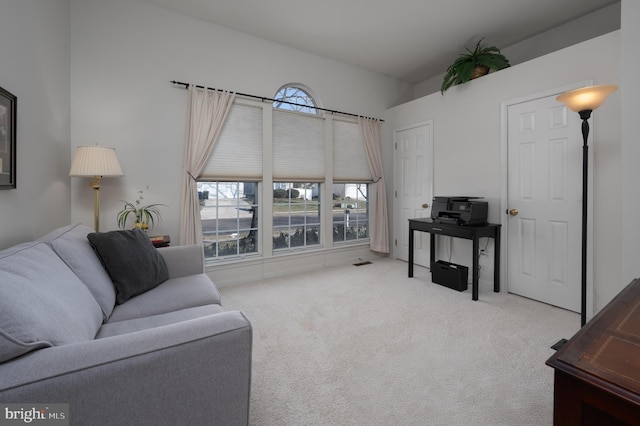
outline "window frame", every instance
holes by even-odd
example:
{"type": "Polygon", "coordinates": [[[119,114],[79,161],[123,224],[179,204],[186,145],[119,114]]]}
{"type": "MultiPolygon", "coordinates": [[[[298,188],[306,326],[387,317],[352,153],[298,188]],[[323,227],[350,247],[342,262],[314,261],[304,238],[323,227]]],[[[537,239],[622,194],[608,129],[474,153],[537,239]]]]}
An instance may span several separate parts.
{"type": "MultiPolygon", "coordinates": [[[[335,122],[349,122],[357,125],[357,119],[350,117],[335,117],[331,114],[326,114],[321,110],[317,110],[315,114],[293,111],[289,109],[279,109],[290,114],[309,115],[323,120],[325,129],[324,156],[325,161],[330,163],[325,169],[322,179],[310,178],[274,177],[274,137],[273,128],[274,112],[280,110],[271,103],[241,98],[236,98],[233,103],[259,108],[262,112],[262,177],[243,176],[242,161],[238,162],[237,176],[216,176],[215,173],[200,177],[197,182],[253,182],[257,184],[257,248],[252,252],[218,256],[205,256],[205,262],[212,265],[245,261],[256,259],[266,260],[271,258],[307,252],[322,251],[351,246],[362,246],[369,244],[370,222],[370,211],[367,211],[367,237],[338,241],[333,241],[334,225],[332,211],[333,202],[332,198],[333,184],[367,184],[367,208],[370,209],[369,202],[376,195],[372,193],[371,181],[354,181],[353,176],[340,180],[335,180],[334,157],[337,144],[344,142],[336,140],[335,122]],[[273,242],[274,233],[279,229],[273,225],[274,209],[273,190],[279,182],[298,184],[303,180],[317,185],[317,191],[319,196],[318,215],[318,223],[307,223],[307,228],[311,225],[317,228],[318,243],[291,247],[289,243],[286,248],[275,249],[273,242]]],[[[302,89],[313,98],[317,107],[322,107],[310,91],[303,85],[293,83],[285,86],[294,86],[302,89]]],[[[361,155],[353,152],[348,155],[361,155]]],[[[304,152],[299,156],[304,159],[304,152]]],[[[291,228],[295,233],[295,227],[291,228]]]]}
{"type": "Polygon", "coordinates": [[[302,84],[296,83],[289,83],[279,88],[276,92],[272,106],[275,109],[298,112],[313,115],[322,115],[322,110],[317,109],[320,107],[316,99],[311,90],[302,84]],[[298,93],[302,93],[304,95],[298,95],[298,93]]]}
{"type": "MultiPolygon", "coordinates": [[[[332,241],[334,245],[345,245],[370,242],[370,191],[371,186],[369,182],[334,182],[332,190],[332,207],[334,210],[337,203],[333,198],[336,194],[335,187],[339,185],[345,186],[344,191],[345,195],[345,199],[353,199],[347,196],[347,190],[346,185],[354,185],[358,186],[363,185],[366,187],[366,197],[363,195],[364,201],[360,200],[356,195],[356,209],[359,209],[358,205],[362,202],[365,203],[365,217],[363,221],[358,215],[354,218],[356,225],[356,238],[347,238],[348,234],[348,229],[349,223],[352,219],[348,217],[346,211],[342,221],[335,221],[335,214],[332,214],[331,221],[333,232],[333,239],[332,241]],[[337,228],[342,224],[342,239],[336,240],[337,232],[337,228]],[[366,229],[366,236],[360,237],[359,229],[363,224],[366,229]]],[[[340,208],[350,212],[348,201],[339,204],[348,204],[340,208]]],[[[357,187],[355,194],[361,193],[357,187]]]]}
{"type": "MultiPolygon", "coordinates": [[[[254,181],[234,181],[214,180],[208,179],[202,179],[197,181],[197,188],[202,190],[204,185],[215,185],[215,189],[216,193],[220,193],[220,184],[236,185],[237,196],[233,198],[228,198],[236,201],[236,228],[231,228],[225,231],[236,231],[234,232],[221,232],[220,225],[220,209],[233,209],[233,205],[225,206],[221,206],[219,202],[212,206],[215,210],[215,227],[213,233],[214,237],[214,241],[207,241],[207,235],[203,227],[202,231],[203,235],[203,247],[206,260],[217,261],[227,259],[232,259],[254,257],[261,256],[261,241],[262,235],[261,231],[260,210],[260,182],[254,181]],[[247,198],[246,184],[253,184],[255,192],[253,202],[248,205],[252,208],[252,215],[249,227],[241,227],[242,216],[240,204],[242,200],[247,198]],[[221,242],[235,241],[235,253],[225,254],[220,254],[221,242]],[[253,243],[254,251],[241,252],[241,241],[247,238],[251,238],[252,232],[254,241],[253,243]],[[237,237],[221,241],[221,236],[228,234],[231,236],[235,233],[237,237]],[[213,256],[206,254],[211,252],[211,246],[215,245],[215,252],[213,256]],[[247,233],[247,237],[239,237],[243,233],[247,233]],[[242,193],[246,197],[238,197],[242,193]],[[241,183],[243,188],[241,193],[240,187],[241,183]]],[[[208,208],[204,207],[200,209],[201,223],[203,220],[202,214],[205,208],[208,208]]],[[[206,202],[204,197],[200,200],[202,207],[206,202]]],[[[217,196],[215,200],[220,200],[217,196]]],[[[225,218],[233,220],[235,218],[225,218]]]]}
{"type": "Polygon", "coordinates": [[[274,181],[272,185],[273,189],[272,196],[272,230],[273,252],[276,254],[284,252],[324,248],[322,233],[323,228],[322,223],[323,215],[322,211],[323,207],[321,194],[323,185],[318,182],[290,182],[274,181]],[[277,206],[288,206],[288,219],[286,225],[275,225],[277,206]],[[295,210],[294,205],[298,206],[303,205],[303,223],[293,224],[292,217],[301,215],[295,215],[295,210]],[[306,196],[293,198],[293,190],[301,190],[299,189],[311,190],[311,199],[307,200],[306,196]],[[302,228],[302,239],[303,243],[299,245],[292,245],[292,236],[297,236],[300,228],[302,228]],[[308,243],[309,233],[312,229],[316,229],[315,235],[317,239],[315,242],[308,243]],[[275,198],[275,190],[284,190],[287,194],[286,198],[275,198]],[[308,222],[309,212],[317,212],[317,222],[308,222]],[[315,205],[316,209],[308,210],[306,206],[315,205]],[[304,201],[297,203],[293,203],[293,199],[300,199],[304,201]],[[286,247],[277,247],[283,243],[286,242],[286,247]],[[281,187],[287,187],[286,189],[276,188],[276,186],[281,187]],[[275,202],[283,199],[287,202],[275,202]],[[305,187],[302,188],[296,188],[296,185],[305,187]],[[314,187],[316,194],[314,202],[314,187]],[[281,230],[287,230],[286,234],[281,230]],[[308,186],[312,186],[312,188],[305,188],[308,186]]]}

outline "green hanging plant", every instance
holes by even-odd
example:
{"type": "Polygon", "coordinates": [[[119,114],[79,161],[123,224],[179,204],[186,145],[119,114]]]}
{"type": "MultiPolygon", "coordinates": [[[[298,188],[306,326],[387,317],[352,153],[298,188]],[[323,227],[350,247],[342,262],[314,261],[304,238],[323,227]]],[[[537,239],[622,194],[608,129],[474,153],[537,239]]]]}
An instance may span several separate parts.
{"type": "Polygon", "coordinates": [[[466,47],[467,53],[460,54],[456,60],[448,67],[441,86],[441,94],[452,86],[465,83],[475,78],[485,75],[491,71],[501,70],[510,66],[508,59],[503,55],[497,47],[493,46],[483,46],[481,42],[485,39],[483,38],[478,41],[473,51],[466,47]]]}

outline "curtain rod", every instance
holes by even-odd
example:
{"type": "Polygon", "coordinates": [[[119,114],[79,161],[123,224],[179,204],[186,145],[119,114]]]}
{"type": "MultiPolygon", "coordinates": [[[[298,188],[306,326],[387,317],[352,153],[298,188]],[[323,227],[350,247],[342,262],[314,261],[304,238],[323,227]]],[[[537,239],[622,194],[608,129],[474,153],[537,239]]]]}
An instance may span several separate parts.
{"type": "MultiPolygon", "coordinates": [[[[299,106],[308,107],[308,105],[294,103],[285,101],[277,100],[272,98],[248,94],[238,92],[234,92],[236,95],[250,98],[259,99],[263,102],[265,101],[276,102],[292,105],[299,106]]],[[[339,114],[349,116],[358,117],[362,117],[357,114],[348,113],[319,107],[313,107],[314,109],[329,112],[333,114],[339,114]]],[[[188,89],[190,83],[181,82],[173,80],[169,82],[175,85],[181,85],[188,89]]],[[[219,89],[211,88],[200,85],[195,85],[196,88],[218,91],[222,91],[219,89]]],[[[361,116],[365,118],[374,119],[374,118],[367,117],[361,116]]],[[[384,120],[376,119],[381,122],[384,122],[384,120]]]]}

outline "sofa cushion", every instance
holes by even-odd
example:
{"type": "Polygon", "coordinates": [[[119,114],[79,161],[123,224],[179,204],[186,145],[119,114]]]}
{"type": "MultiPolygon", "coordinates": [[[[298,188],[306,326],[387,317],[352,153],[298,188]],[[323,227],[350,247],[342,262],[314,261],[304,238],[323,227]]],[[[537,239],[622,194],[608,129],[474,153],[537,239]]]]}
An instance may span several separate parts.
{"type": "Polygon", "coordinates": [[[55,253],[49,245],[43,242],[30,242],[0,251],[0,362],[6,361],[38,348],[61,345],[94,339],[102,321],[102,313],[100,307],[87,288],[79,279],[55,253]]]}
{"type": "Polygon", "coordinates": [[[161,314],[104,324],[101,328],[96,338],[101,338],[114,336],[168,325],[219,313],[224,311],[220,305],[215,304],[213,305],[207,305],[185,309],[161,314]]]}
{"type": "Polygon", "coordinates": [[[220,304],[220,295],[216,287],[205,273],[184,277],[172,278],[153,289],[130,299],[125,304],[117,305],[109,319],[109,323],[165,313],[210,304],[220,304]]]}
{"type": "Polygon", "coordinates": [[[56,253],[88,288],[102,309],[104,322],[111,315],[116,299],[116,294],[114,285],[88,240],[86,236],[94,230],[82,224],[77,224],[59,228],[39,239],[50,244],[56,253]]]}
{"type": "Polygon", "coordinates": [[[139,229],[129,230],[112,231],[104,233],[89,233],[87,237],[111,278],[116,288],[116,302],[121,305],[132,297],[143,293],[157,286],[169,278],[167,267],[164,260],[145,233],[139,229]]]}

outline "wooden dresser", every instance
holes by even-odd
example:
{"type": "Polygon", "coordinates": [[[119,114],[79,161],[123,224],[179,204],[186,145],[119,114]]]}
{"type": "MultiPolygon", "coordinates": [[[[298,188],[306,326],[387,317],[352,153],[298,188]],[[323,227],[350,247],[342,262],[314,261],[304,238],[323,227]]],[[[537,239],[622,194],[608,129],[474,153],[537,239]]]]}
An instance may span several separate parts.
{"type": "Polygon", "coordinates": [[[546,363],[555,369],[554,386],[554,425],[640,425],[640,278],[632,282],[575,335],[556,352],[546,363]]]}

